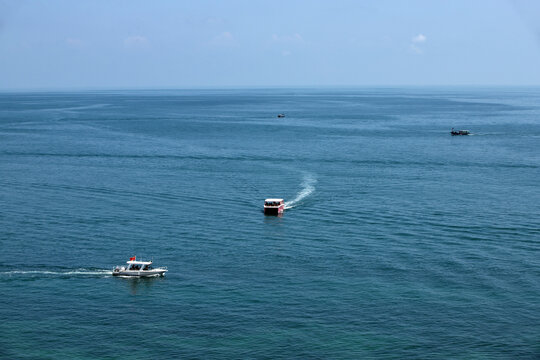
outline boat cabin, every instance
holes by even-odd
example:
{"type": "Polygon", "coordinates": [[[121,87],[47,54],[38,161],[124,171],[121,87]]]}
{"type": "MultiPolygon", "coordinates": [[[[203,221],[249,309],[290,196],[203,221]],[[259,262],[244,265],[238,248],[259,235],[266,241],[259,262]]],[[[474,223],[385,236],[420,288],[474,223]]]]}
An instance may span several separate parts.
{"type": "Polygon", "coordinates": [[[274,206],[278,206],[285,203],[283,199],[266,199],[265,202],[265,206],[270,206],[268,207],[274,206]]]}
{"type": "Polygon", "coordinates": [[[143,270],[143,271],[152,270],[152,261],[145,261],[129,260],[131,261],[127,261],[128,266],[127,266],[126,270],[138,271],[143,270]]]}

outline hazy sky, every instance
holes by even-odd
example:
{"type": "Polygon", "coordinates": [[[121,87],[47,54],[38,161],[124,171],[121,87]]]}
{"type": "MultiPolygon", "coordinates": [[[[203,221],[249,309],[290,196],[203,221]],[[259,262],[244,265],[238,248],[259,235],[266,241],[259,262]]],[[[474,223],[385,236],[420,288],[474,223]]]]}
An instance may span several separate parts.
{"type": "Polygon", "coordinates": [[[169,88],[237,86],[400,85],[540,85],[540,0],[452,0],[404,1],[288,0],[284,1],[230,0],[141,1],[131,0],[50,0],[44,1],[0,0],[0,89],[125,88],[169,88]]]}

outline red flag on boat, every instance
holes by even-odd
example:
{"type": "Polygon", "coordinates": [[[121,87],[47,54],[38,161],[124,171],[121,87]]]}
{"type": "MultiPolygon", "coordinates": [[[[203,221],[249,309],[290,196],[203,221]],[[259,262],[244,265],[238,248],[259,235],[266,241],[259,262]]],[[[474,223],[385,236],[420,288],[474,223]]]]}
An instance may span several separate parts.
{"type": "Polygon", "coordinates": [[[135,261],[136,260],[136,256],[132,257],[130,257],[130,261],[135,261]]]}

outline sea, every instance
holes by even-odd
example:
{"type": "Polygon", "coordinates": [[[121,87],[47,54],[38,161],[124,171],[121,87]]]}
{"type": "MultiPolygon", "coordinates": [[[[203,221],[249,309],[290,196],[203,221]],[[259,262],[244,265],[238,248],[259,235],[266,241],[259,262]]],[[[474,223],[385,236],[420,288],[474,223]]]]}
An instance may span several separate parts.
{"type": "Polygon", "coordinates": [[[328,88],[234,88],[212,89],[1,92],[0,101],[0,359],[540,359],[540,87],[398,87],[328,88]],[[132,256],[169,268],[164,278],[113,278],[112,267],[123,265],[132,256]],[[281,217],[263,215],[264,198],[284,198],[287,208],[281,217]],[[471,131],[469,136],[450,136],[451,129],[471,131]]]}

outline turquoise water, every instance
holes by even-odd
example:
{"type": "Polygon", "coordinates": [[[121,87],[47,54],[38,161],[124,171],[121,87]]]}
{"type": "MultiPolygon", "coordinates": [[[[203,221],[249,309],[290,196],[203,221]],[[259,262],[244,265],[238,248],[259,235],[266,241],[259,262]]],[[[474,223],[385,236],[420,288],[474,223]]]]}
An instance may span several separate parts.
{"type": "Polygon", "coordinates": [[[267,89],[85,92],[79,93],[0,93],[0,272],[1,306],[0,357],[7,359],[219,358],[404,359],[535,359],[540,358],[540,89],[536,88],[395,88],[379,89],[267,89]],[[146,279],[112,278],[111,269],[135,255],[170,268],[165,278],[146,279]],[[290,207],[281,218],[263,216],[261,209],[266,197],[284,197],[290,207]],[[451,137],[450,128],[471,130],[471,137],[451,137]]]}

